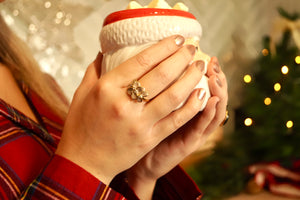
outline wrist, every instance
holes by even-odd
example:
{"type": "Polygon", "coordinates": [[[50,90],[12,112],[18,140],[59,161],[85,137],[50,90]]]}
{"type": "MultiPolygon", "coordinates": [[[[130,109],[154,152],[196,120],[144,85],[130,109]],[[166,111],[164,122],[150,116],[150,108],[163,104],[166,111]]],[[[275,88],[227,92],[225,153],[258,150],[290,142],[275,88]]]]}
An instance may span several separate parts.
{"type": "Polygon", "coordinates": [[[140,199],[147,200],[151,200],[153,195],[154,190],[156,183],[157,180],[145,176],[141,176],[131,169],[129,169],[126,173],[127,180],[128,184],[140,199]]]}

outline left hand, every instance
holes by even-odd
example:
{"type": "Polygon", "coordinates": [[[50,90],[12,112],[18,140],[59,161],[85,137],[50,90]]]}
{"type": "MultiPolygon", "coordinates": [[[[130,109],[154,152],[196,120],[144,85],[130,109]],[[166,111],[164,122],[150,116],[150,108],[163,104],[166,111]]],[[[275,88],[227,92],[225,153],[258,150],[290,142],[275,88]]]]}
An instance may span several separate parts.
{"type": "MultiPolygon", "coordinates": [[[[205,109],[173,134],[164,140],[137,163],[132,168],[127,171],[128,182],[138,195],[140,194],[147,198],[151,196],[157,179],[167,173],[186,157],[204,144],[211,133],[221,125],[225,115],[228,98],[226,78],[219,65],[217,58],[213,57],[208,65],[208,70],[207,74],[211,95],[205,109]],[[144,187],[149,184],[148,191],[145,191],[147,187],[144,187]],[[143,184],[142,188],[138,187],[143,184]]],[[[195,97],[189,99],[184,106],[187,106],[196,103],[198,100],[195,92],[191,94],[195,97]]],[[[173,113],[179,112],[178,110],[173,113]]]]}

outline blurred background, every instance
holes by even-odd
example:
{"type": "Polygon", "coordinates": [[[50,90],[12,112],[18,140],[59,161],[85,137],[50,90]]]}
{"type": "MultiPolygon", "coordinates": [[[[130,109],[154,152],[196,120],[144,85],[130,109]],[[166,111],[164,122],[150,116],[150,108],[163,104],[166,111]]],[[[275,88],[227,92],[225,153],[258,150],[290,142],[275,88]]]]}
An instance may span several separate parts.
{"type": "MultiPolygon", "coordinates": [[[[287,199],[300,198],[299,185],[300,179],[297,175],[299,171],[299,148],[300,104],[299,100],[300,82],[300,55],[299,51],[300,43],[300,0],[249,0],[245,1],[235,0],[182,0],[196,17],[203,27],[203,35],[200,43],[202,50],[212,56],[217,56],[227,77],[229,86],[229,103],[228,108],[230,119],[227,125],[216,131],[209,143],[182,163],[192,177],[205,193],[204,199],[220,199],[231,196],[235,199],[287,199]],[[265,165],[249,173],[249,166],[257,163],[265,165]],[[275,164],[278,168],[276,173],[268,168],[275,164]],[[288,178],[277,174],[289,174],[288,178]],[[280,185],[285,187],[274,187],[280,185]]],[[[30,47],[42,70],[52,75],[62,87],[70,100],[74,92],[81,80],[89,63],[94,59],[100,49],[98,38],[104,18],[111,12],[126,8],[129,0],[8,0],[0,4],[0,11],[9,25],[30,47]]],[[[139,0],[140,5],[147,5],[151,0],[139,0]]],[[[177,1],[168,0],[169,5],[173,6],[177,1]]]]}

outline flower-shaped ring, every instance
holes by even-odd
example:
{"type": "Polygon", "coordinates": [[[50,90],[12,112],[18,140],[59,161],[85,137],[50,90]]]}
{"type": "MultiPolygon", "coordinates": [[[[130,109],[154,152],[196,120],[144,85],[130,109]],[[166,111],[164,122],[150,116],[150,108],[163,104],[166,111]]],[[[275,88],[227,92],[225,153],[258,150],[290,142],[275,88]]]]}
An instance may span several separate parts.
{"type": "Polygon", "coordinates": [[[130,99],[134,100],[138,102],[147,101],[146,97],[149,95],[145,88],[141,86],[140,82],[136,80],[135,80],[128,86],[127,90],[127,94],[132,98],[130,99]]]}

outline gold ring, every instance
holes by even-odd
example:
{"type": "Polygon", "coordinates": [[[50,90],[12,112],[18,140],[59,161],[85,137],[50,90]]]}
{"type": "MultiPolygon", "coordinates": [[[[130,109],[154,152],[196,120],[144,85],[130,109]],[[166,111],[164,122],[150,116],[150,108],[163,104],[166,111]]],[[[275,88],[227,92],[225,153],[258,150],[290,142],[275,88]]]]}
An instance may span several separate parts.
{"type": "Polygon", "coordinates": [[[135,80],[128,86],[127,90],[127,94],[131,97],[131,99],[136,101],[138,102],[147,101],[146,97],[149,95],[146,91],[144,87],[141,87],[141,85],[139,81],[135,80]]]}
{"type": "Polygon", "coordinates": [[[226,111],[225,118],[224,119],[220,125],[221,126],[223,126],[228,122],[229,118],[229,113],[227,109],[226,111]]]}

